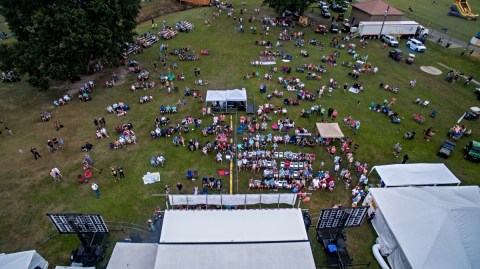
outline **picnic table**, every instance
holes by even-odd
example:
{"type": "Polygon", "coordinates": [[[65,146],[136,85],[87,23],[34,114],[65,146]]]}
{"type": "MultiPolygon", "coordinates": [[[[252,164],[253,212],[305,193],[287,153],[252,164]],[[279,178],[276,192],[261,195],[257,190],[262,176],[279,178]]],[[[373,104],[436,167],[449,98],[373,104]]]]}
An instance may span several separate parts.
{"type": "Polygon", "coordinates": [[[167,28],[164,29],[157,34],[164,39],[168,40],[169,39],[173,38],[178,32],[175,30],[167,28]]]}

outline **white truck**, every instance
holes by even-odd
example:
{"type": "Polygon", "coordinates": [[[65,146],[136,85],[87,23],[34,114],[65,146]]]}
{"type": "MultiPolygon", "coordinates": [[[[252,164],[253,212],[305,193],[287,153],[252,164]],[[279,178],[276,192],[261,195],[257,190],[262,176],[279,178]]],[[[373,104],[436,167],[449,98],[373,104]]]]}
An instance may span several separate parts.
{"type": "Polygon", "coordinates": [[[425,38],[429,34],[429,30],[418,23],[414,21],[373,21],[371,22],[360,22],[357,28],[357,36],[364,37],[372,37],[382,35],[390,35],[400,37],[420,37],[425,38]]]}

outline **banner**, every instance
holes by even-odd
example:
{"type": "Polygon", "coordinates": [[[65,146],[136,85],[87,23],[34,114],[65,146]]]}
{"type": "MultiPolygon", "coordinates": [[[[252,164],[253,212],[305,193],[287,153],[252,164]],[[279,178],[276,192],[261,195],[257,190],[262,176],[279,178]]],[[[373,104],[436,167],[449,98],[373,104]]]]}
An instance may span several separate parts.
{"type": "Polygon", "coordinates": [[[169,199],[170,205],[220,205],[224,206],[228,205],[233,206],[239,206],[261,204],[282,204],[295,205],[296,199],[296,194],[286,193],[281,193],[279,194],[246,194],[224,195],[169,195],[169,199]]]}

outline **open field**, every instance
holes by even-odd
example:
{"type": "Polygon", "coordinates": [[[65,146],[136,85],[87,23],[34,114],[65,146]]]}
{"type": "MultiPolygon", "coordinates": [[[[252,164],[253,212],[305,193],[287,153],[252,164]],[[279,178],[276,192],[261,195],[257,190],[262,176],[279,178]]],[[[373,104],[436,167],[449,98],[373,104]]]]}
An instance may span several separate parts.
{"type": "MultiPolygon", "coordinates": [[[[254,25],[260,30],[261,22],[246,23],[247,31],[239,34],[234,31],[235,24],[224,13],[209,26],[204,25],[204,19],[213,17],[211,8],[201,8],[162,16],[158,21],[165,20],[170,27],[182,19],[195,23],[194,33],[181,33],[169,41],[160,41],[140,54],[130,56],[152,73],[152,79],[167,72],[157,59],[160,43],[169,44],[169,50],[191,46],[196,52],[207,49],[212,53],[195,62],[180,61],[174,56],[168,56],[168,64],[177,63],[179,67],[174,74],[186,73],[187,81],[174,81],[180,92],[169,94],[160,89],[132,92],[129,87],[137,78],[123,67],[93,76],[98,87],[93,93],[93,102],[82,103],[75,99],[79,84],[59,83],[46,92],[40,92],[24,83],[2,84],[0,91],[0,117],[13,132],[13,136],[4,135],[0,137],[0,201],[2,205],[0,231],[0,253],[35,248],[52,264],[67,264],[70,252],[78,243],[74,236],[57,236],[36,247],[55,231],[44,214],[51,212],[68,212],[101,213],[107,221],[122,221],[143,225],[151,216],[155,206],[165,207],[165,199],[150,195],[164,193],[164,184],[169,184],[175,194],[175,182],[182,181],[187,193],[202,185],[199,181],[186,181],[185,170],[198,170],[201,177],[215,175],[218,168],[227,169],[227,163],[216,164],[212,152],[208,156],[172,145],[172,138],[151,139],[150,134],[161,105],[173,104],[183,97],[185,87],[202,90],[205,97],[206,89],[223,89],[246,88],[256,105],[268,102],[283,107],[283,98],[266,100],[266,94],[259,94],[259,86],[266,83],[268,94],[283,87],[275,81],[281,73],[273,74],[274,79],[270,82],[263,80],[263,75],[269,72],[267,67],[252,67],[249,61],[257,59],[262,47],[253,45],[255,40],[276,41],[281,28],[272,28],[269,37],[251,34],[248,28],[254,25]],[[103,174],[95,173],[92,180],[100,185],[101,198],[96,199],[89,185],[79,185],[76,176],[82,172],[83,153],[79,148],[87,141],[94,143],[94,149],[90,154],[97,168],[103,168],[103,174]],[[112,127],[130,121],[140,141],[135,145],[129,145],[124,149],[109,150],[109,144],[116,135],[112,127]],[[106,106],[120,101],[130,105],[131,109],[124,118],[107,115],[106,106]],[[110,138],[96,141],[93,118],[105,117],[110,138]],[[66,147],[54,153],[49,153],[46,141],[54,136],[65,139],[66,147]],[[127,178],[115,183],[109,172],[110,165],[123,165],[127,178]],[[67,91],[74,93],[72,103],[55,109],[51,103],[67,91]],[[161,182],[144,186],[141,177],[148,172],[161,172],[161,182]],[[48,173],[52,166],[57,166],[65,176],[62,183],[54,183],[48,173]],[[164,155],[167,160],[164,168],[150,167],[149,156],[164,155]],[[102,88],[104,81],[110,78],[113,71],[121,76],[120,83],[111,89],[102,88]],[[195,86],[193,68],[201,67],[201,78],[210,82],[208,86],[195,86]],[[147,94],[155,97],[155,103],[138,104],[138,98],[147,94]],[[52,121],[41,122],[38,115],[44,111],[51,111],[52,121]],[[34,145],[43,157],[35,161],[28,150],[34,145]],[[262,77],[244,80],[243,75],[258,71],[262,77]],[[65,127],[56,132],[53,125],[53,120],[60,120],[65,127]],[[159,66],[158,72],[152,69],[154,60],[159,66]]],[[[304,45],[311,57],[303,58],[293,42],[286,41],[281,49],[295,58],[289,63],[277,62],[277,66],[288,65],[294,70],[289,76],[296,76],[306,83],[306,88],[315,91],[333,77],[339,84],[361,82],[366,92],[359,94],[345,93],[340,88],[316,101],[300,101],[300,105],[287,107],[289,117],[295,120],[296,125],[314,131],[314,125],[321,117],[299,118],[300,110],[319,104],[326,108],[335,108],[339,114],[337,122],[350,115],[362,123],[358,135],[353,135],[353,129],[341,126],[345,134],[361,145],[355,158],[372,166],[381,164],[400,163],[401,158],[395,158],[391,152],[396,142],[403,143],[403,153],[409,153],[411,163],[422,162],[444,162],[465,185],[478,184],[478,164],[463,160],[462,147],[471,139],[480,140],[479,121],[463,121],[473,132],[473,137],[460,139],[452,157],[447,160],[436,157],[436,151],[445,138],[448,130],[469,107],[478,105],[473,84],[463,88],[461,80],[453,85],[442,79],[449,67],[480,79],[479,61],[468,56],[460,57],[461,49],[447,49],[428,41],[426,54],[418,54],[413,65],[396,62],[387,57],[388,50],[384,51],[380,42],[371,40],[365,49],[360,47],[358,40],[354,40],[361,56],[368,55],[368,61],[379,69],[378,74],[361,74],[357,81],[346,75],[351,69],[341,65],[342,61],[354,61],[345,49],[338,49],[340,56],[335,67],[322,63],[328,70],[321,81],[306,80],[306,73],[295,73],[295,67],[310,63],[319,64],[322,56],[332,53],[336,49],[327,46],[334,35],[316,35],[313,28],[296,26],[295,31],[305,31],[305,40],[317,38],[326,44],[323,52],[318,46],[304,45]],[[392,124],[385,115],[367,109],[372,102],[381,103],[392,98],[397,99],[393,109],[402,117],[399,125],[392,124]],[[419,66],[435,66],[444,73],[439,76],[433,76],[420,71],[419,66]],[[395,94],[378,88],[380,82],[399,86],[399,93],[395,94]],[[429,142],[423,139],[421,132],[431,126],[438,133],[429,142]],[[410,102],[417,97],[430,100],[429,108],[423,108],[410,102]],[[417,130],[417,137],[411,141],[402,141],[404,132],[417,130]],[[418,112],[426,117],[426,122],[421,126],[410,118],[418,112]],[[416,79],[418,85],[411,90],[406,86],[411,79],[416,79]],[[440,112],[435,119],[427,117],[432,108],[440,112]]],[[[347,230],[349,250],[357,263],[373,261],[370,248],[375,239],[373,229],[366,224],[360,228],[347,230]]],[[[302,205],[314,213],[338,203],[350,205],[350,193],[337,179],[337,188],[333,193],[318,191],[314,193],[310,202],[302,205]]],[[[201,117],[200,109],[205,103],[192,97],[186,97],[187,104],[176,114],[169,116],[173,126],[186,116],[201,117]]],[[[321,160],[325,161],[327,169],[333,170],[332,162],[322,147],[303,149],[292,146],[281,146],[279,150],[305,151],[317,153],[314,170],[319,170],[321,160]]],[[[249,172],[234,173],[233,193],[247,193],[249,172]]],[[[196,129],[185,135],[186,140],[198,138],[202,144],[214,140],[213,136],[203,137],[200,130],[196,129]]],[[[323,263],[323,254],[318,245],[314,243],[314,253],[317,265],[323,263]]],[[[248,1],[246,19],[252,14],[253,8],[260,6],[260,0],[248,1]]],[[[138,26],[138,34],[152,30],[148,21],[138,26]]],[[[129,235],[114,231],[111,242],[129,235]]],[[[273,16],[270,10],[262,6],[261,14],[273,16]]],[[[203,127],[212,123],[211,117],[204,117],[203,127]]],[[[229,190],[228,177],[223,177],[224,189],[229,190]]],[[[235,131],[240,114],[233,114],[235,131]]],[[[402,40],[399,47],[406,53],[406,41],[402,40]]],[[[286,97],[295,98],[296,93],[284,91],[286,97]]],[[[271,114],[273,121],[277,121],[280,116],[271,114]]]]}

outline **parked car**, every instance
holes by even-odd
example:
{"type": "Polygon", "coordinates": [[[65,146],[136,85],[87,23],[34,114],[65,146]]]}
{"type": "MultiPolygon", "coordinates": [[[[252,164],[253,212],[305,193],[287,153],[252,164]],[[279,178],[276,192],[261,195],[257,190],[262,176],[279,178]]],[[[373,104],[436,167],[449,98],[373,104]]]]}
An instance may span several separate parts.
{"type": "Polygon", "coordinates": [[[384,35],[382,38],[383,41],[387,44],[392,47],[397,47],[399,43],[398,42],[396,38],[396,37],[389,35],[384,35]]]}
{"type": "Polygon", "coordinates": [[[328,4],[326,2],[320,1],[319,2],[319,7],[320,9],[327,8],[328,10],[328,4]]]}
{"type": "Polygon", "coordinates": [[[464,150],[465,154],[465,159],[471,160],[476,162],[480,162],[480,142],[475,141],[471,141],[465,146],[464,150]]]}
{"type": "Polygon", "coordinates": [[[411,38],[407,43],[407,47],[415,51],[420,52],[425,52],[426,50],[426,48],[423,43],[416,39],[411,38]]]}
{"type": "Polygon", "coordinates": [[[331,16],[330,11],[329,13],[328,7],[326,8],[322,8],[321,11],[321,15],[325,18],[330,18],[331,16]]]}
{"type": "Polygon", "coordinates": [[[347,10],[347,9],[348,8],[343,5],[338,4],[334,3],[333,2],[330,6],[331,9],[336,12],[343,13],[347,10]]]}
{"type": "Polygon", "coordinates": [[[399,49],[393,49],[391,52],[390,50],[389,57],[397,61],[398,62],[402,61],[403,51],[399,49]]]}
{"type": "Polygon", "coordinates": [[[450,157],[452,153],[456,146],[457,145],[453,142],[449,140],[445,140],[438,150],[437,155],[438,156],[446,159],[450,157]]]}
{"type": "Polygon", "coordinates": [[[331,27],[330,28],[330,32],[334,33],[338,33],[339,31],[339,27],[337,23],[332,23],[331,27]]]}

